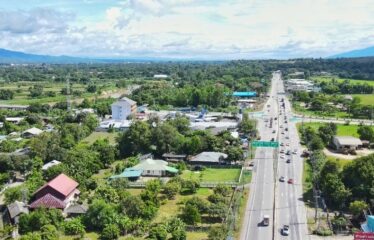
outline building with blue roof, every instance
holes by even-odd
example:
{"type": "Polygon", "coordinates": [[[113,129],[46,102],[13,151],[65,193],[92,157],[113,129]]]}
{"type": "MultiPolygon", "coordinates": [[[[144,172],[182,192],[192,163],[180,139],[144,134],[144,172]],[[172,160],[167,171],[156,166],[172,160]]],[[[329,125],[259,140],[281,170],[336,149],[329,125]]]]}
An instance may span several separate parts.
{"type": "Polygon", "coordinates": [[[256,97],[257,95],[257,93],[253,91],[239,92],[241,91],[236,91],[234,92],[233,92],[232,96],[234,97],[245,98],[256,97]]]}

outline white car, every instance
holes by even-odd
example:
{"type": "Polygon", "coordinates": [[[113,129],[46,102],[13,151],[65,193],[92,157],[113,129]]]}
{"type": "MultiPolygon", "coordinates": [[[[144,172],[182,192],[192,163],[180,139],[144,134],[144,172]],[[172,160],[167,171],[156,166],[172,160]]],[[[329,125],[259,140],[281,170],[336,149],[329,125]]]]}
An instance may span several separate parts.
{"type": "Polygon", "coordinates": [[[289,235],[289,225],[284,225],[281,232],[282,232],[282,235],[287,236],[289,235]]]}
{"type": "Polygon", "coordinates": [[[285,181],[285,177],[283,176],[282,175],[279,179],[280,182],[284,182],[285,181]]]}

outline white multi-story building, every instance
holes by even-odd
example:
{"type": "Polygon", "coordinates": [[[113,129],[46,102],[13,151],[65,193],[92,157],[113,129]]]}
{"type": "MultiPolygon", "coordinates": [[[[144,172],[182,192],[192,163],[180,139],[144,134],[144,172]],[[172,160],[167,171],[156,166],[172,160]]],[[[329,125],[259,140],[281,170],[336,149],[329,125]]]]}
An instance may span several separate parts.
{"type": "Polygon", "coordinates": [[[112,115],[112,119],[115,120],[119,121],[123,120],[127,120],[130,115],[135,115],[137,111],[137,107],[136,102],[128,98],[124,97],[115,102],[111,105],[112,115]]]}

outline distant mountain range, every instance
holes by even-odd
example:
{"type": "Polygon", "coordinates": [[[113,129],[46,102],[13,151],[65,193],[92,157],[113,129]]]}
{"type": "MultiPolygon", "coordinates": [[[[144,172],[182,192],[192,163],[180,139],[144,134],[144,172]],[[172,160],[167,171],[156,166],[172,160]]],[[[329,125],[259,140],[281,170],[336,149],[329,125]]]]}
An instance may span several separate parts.
{"type": "Polygon", "coordinates": [[[86,63],[110,63],[133,62],[140,62],[163,61],[171,61],[176,59],[156,58],[115,58],[111,59],[103,58],[86,58],[66,56],[57,56],[43,55],[31,54],[17,51],[13,51],[5,49],[0,48],[0,63],[12,63],[16,64],[27,63],[40,63],[59,64],[63,64],[86,63]]]}
{"type": "Polygon", "coordinates": [[[374,57],[374,46],[372,47],[365,48],[363,49],[359,49],[342,53],[329,57],[331,58],[349,58],[366,57],[374,57]]]}

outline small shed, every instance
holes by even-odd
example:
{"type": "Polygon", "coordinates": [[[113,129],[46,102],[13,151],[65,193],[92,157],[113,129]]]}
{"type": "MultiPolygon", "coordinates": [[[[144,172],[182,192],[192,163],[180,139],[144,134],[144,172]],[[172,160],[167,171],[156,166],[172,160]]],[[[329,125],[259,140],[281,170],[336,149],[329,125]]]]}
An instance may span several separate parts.
{"type": "Polygon", "coordinates": [[[9,214],[11,220],[13,224],[18,224],[20,214],[28,214],[29,212],[29,211],[26,204],[22,202],[18,201],[15,201],[7,206],[7,207],[9,214]]]}
{"type": "Polygon", "coordinates": [[[356,150],[362,146],[362,141],[358,138],[357,138],[350,136],[334,136],[332,142],[336,150],[340,151],[349,150],[356,150]]]}
{"type": "Polygon", "coordinates": [[[87,212],[88,208],[86,205],[80,204],[73,204],[69,206],[64,210],[64,212],[67,217],[73,217],[85,214],[87,212]]]}

